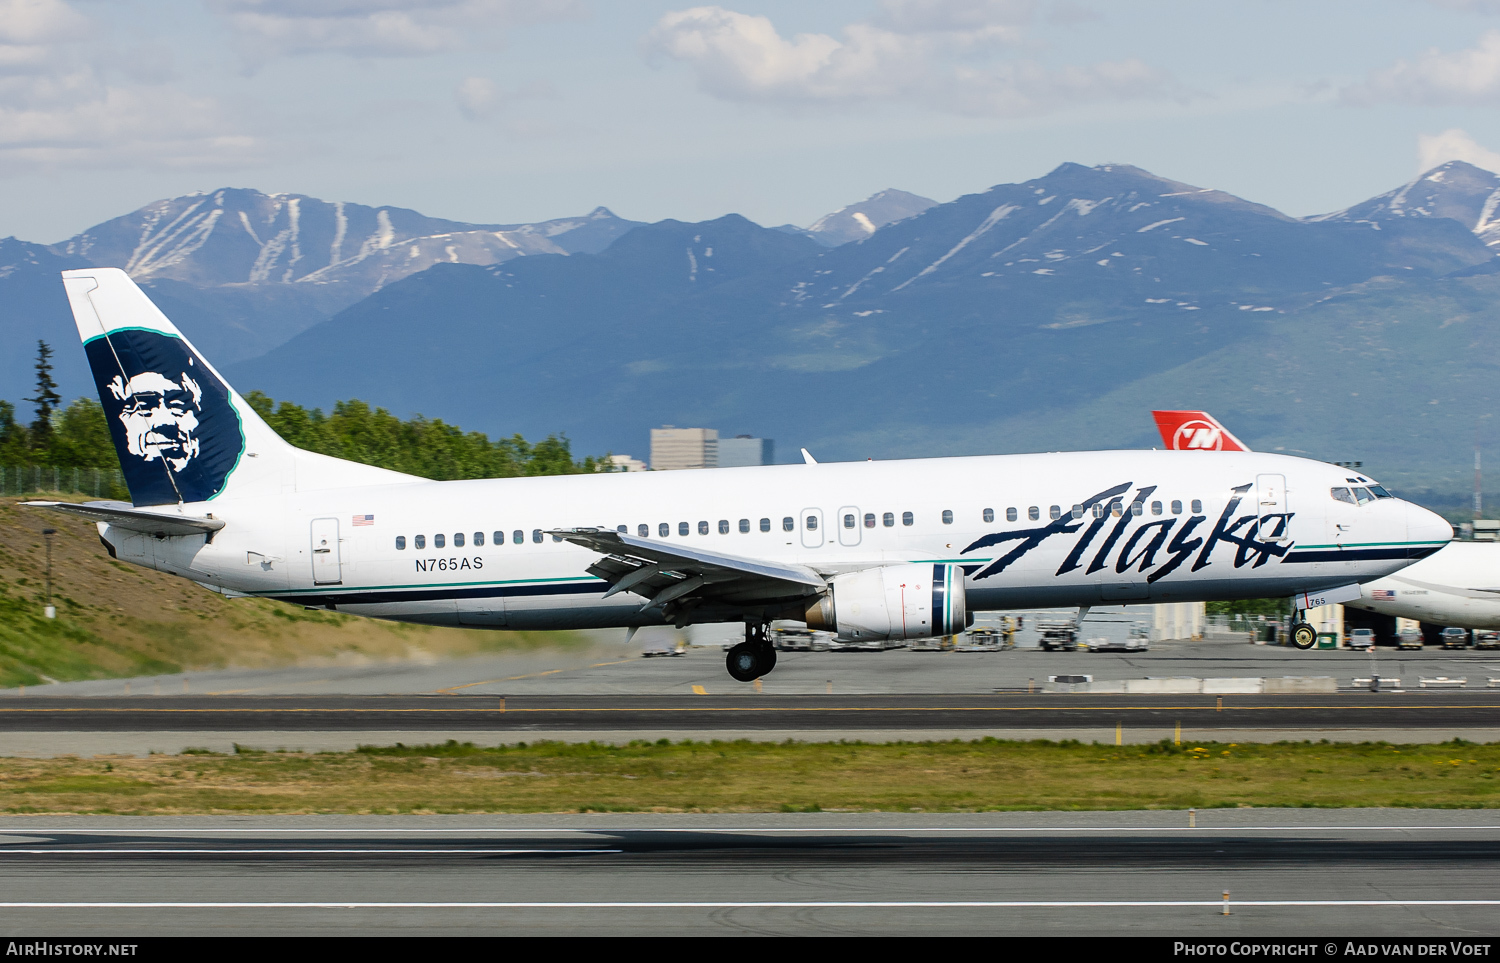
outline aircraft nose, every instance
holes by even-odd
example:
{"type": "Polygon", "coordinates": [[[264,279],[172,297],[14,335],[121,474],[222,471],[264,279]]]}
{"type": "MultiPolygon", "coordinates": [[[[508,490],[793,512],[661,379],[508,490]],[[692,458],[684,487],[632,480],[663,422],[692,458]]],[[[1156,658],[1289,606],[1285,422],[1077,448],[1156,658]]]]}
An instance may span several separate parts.
{"type": "Polygon", "coordinates": [[[1406,506],[1407,510],[1407,538],[1414,548],[1429,547],[1436,548],[1450,541],[1453,536],[1452,525],[1441,516],[1429,510],[1408,502],[1406,506]]]}

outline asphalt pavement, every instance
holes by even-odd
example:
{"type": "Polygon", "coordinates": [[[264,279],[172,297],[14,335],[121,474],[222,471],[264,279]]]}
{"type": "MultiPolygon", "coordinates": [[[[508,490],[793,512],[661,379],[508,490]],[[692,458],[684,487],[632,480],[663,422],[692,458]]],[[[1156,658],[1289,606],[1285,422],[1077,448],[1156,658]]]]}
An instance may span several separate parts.
{"type": "Polygon", "coordinates": [[[0,820],[0,929],[11,935],[239,935],[822,934],[1053,934],[1206,937],[1290,936],[1339,937],[1492,936],[1500,903],[1500,819],[1487,812],[1260,809],[1114,813],[713,815],[213,818],[6,817],[0,820]]]}

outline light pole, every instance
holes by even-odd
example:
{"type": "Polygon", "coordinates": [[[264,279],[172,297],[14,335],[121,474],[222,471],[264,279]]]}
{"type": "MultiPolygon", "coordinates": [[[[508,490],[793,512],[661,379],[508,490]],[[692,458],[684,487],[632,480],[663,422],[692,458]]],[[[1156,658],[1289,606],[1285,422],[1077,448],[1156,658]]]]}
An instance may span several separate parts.
{"type": "Polygon", "coordinates": [[[45,528],[42,532],[45,538],[46,548],[45,604],[44,609],[45,618],[55,619],[56,609],[51,600],[52,554],[52,537],[57,531],[52,528],[45,528]]]}

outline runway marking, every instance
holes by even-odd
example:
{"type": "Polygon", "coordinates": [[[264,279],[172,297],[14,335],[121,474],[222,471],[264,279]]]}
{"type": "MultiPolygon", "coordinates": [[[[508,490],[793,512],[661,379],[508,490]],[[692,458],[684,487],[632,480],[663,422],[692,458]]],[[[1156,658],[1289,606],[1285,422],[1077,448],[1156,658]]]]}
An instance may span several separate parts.
{"type": "MultiPolygon", "coordinates": [[[[1141,712],[1214,711],[1215,707],[1206,704],[1187,706],[851,706],[843,707],[751,706],[582,707],[509,708],[508,713],[604,714],[609,713],[713,713],[746,712],[775,713],[952,712],[1141,712]]],[[[490,708],[391,707],[387,708],[210,707],[192,708],[86,706],[82,707],[2,707],[0,713],[99,713],[180,714],[203,713],[238,714],[391,714],[414,713],[451,714],[499,714],[498,710],[490,708]]],[[[1365,709],[1400,710],[1497,710],[1500,705],[1416,705],[1357,704],[1351,705],[1277,706],[1225,706],[1226,710],[1257,712],[1324,710],[1344,711],[1365,709]]],[[[490,682],[470,683],[482,686],[490,682]]]]}
{"type": "Polygon", "coordinates": [[[338,849],[325,847],[296,849],[284,848],[251,849],[241,848],[205,849],[168,848],[134,849],[112,848],[96,848],[90,849],[54,847],[42,849],[0,849],[0,857],[8,855],[175,855],[179,854],[200,855],[309,855],[501,855],[616,854],[624,851],[617,849],[513,849],[477,849],[459,848],[437,849],[399,848],[383,849],[359,848],[338,849]]]}
{"type": "Polygon", "coordinates": [[[310,834],[341,835],[360,834],[413,835],[513,835],[568,834],[614,835],[643,833],[774,835],[793,834],[857,834],[861,835],[1059,833],[1188,833],[1202,835],[1242,832],[1392,832],[1423,831],[1500,831],[1500,824],[1477,825],[1421,825],[1239,826],[1214,826],[994,827],[693,827],[611,826],[595,827],[573,826],[527,828],[482,827],[466,828],[425,827],[400,828],[222,827],[161,829],[109,827],[79,828],[0,828],[0,855],[5,851],[5,836],[72,835],[126,835],[141,836],[310,834]]]}
{"type": "MultiPolygon", "coordinates": [[[[240,689],[209,691],[203,694],[210,696],[221,696],[234,695],[266,690],[282,688],[283,684],[270,685],[240,689]]],[[[303,686],[324,684],[334,681],[332,678],[299,682],[286,683],[285,685],[298,685],[303,686]]]]}
{"type": "Polygon", "coordinates": [[[456,690],[508,681],[512,681],[543,676],[581,669],[623,664],[634,660],[623,660],[599,663],[583,666],[568,667],[502,678],[451,686],[432,691],[439,694],[450,694],[456,690]]]}
{"type": "MultiPolygon", "coordinates": [[[[1071,908],[1220,908],[1226,904],[1220,899],[1205,900],[1137,901],[1009,901],[1002,900],[810,901],[369,901],[9,901],[0,902],[0,909],[139,909],[146,908],[179,909],[500,909],[635,909],[658,908],[714,909],[733,908],[807,909],[872,908],[1071,908]]],[[[1353,900],[1234,900],[1228,904],[1234,907],[1425,907],[1500,906],[1498,899],[1406,900],[1353,900]]]]}

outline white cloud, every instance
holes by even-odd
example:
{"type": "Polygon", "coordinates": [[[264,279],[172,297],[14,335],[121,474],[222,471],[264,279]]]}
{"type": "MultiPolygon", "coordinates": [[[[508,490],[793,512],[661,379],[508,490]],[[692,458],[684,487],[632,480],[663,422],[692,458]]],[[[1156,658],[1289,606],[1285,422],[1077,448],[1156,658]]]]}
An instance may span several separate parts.
{"type": "Polygon", "coordinates": [[[257,140],[239,130],[214,99],[186,93],[165,82],[165,74],[130,69],[131,50],[98,49],[89,43],[96,33],[88,19],[60,0],[0,0],[0,175],[41,168],[120,166],[198,167],[245,163],[259,148],[257,140]]]}
{"type": "Polygon", "coordinates": [[[873,21],[849,24],[838,38],[816,32],[783,37],[769,18],[708,6],[672,12],[662,17],[643,42],[647,53],[688,63],[705,93],[727,100],[796,103],[825,103],[909,99],[958,113],[989,116],[1032,115],[1080,103],[1134,99],[1181,98],[1182,90],[1165,72],[1134,59],[1054,69],[1026,59],[984,63],[985,56],[1024,41],[1023,25],[1032,17],[1032,4],[995,0],[888,0],[873,21]]]}
{"type": "Polygon", "coordinates": [[[476,76],[466,78],[457,85],[454,95],[459,110],[467,119],[477,122],[488,120],[519,101],[534,99],[553,98],[557,96],[554,88],[544,81],[535,81],[512,91],[503,90],[492,79],[476,76]]]}
{"type": "Polygon", "coordinates": [[[581,0],[209,0],[224,18],[247,54],[259,58],[281,55],[338,52],[361,57],[424,56],[467,47],[487,31],[581,16],[581,0]]]}
{"type": "Polygon", "coordinates": [[[1474,46],[1454,52],[1445,52],[1432,47],[1413,61],[1402,60],[1388,68],[1371,73],[1364,83],[1346,88],[1341,92],[1345,102],[1357,105],[1396,102],[1429,106],[1468,105],[1488,106],[1500,104],[1500,29],[1485,32],[1474,46]]]}
{"type": "Polygon", "coordinates": [[[1500,154],[1482,147],[1465,130],[1454,128],[1435,135],[1421,134],[1418,139],[1418,172],[1424,172],[1449,161],[1457,160],[1466,162],[1493,172],[1500,173],[1500,154]]]}

